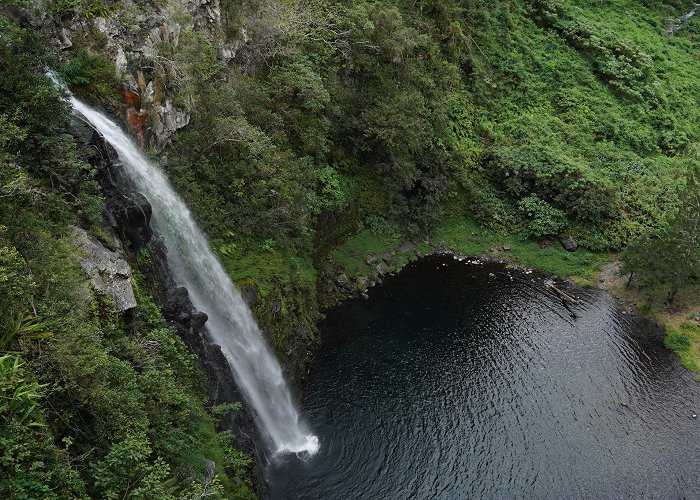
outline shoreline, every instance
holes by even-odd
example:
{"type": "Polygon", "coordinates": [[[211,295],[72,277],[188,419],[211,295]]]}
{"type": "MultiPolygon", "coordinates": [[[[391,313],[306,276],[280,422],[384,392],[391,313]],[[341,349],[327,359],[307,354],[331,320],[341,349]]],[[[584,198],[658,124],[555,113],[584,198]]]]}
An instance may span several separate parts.
{"type": "MultiPolygon", "coordinates": [[[[583,250],[570,252],[554,247],[559,245],[558,240],[540,248],[544,259],[538,263],[537,256],[526,252],[526,259],[521,258],[523,253],[518,245],[540,245],[534,242],[528,242],[515,235],[491,235],[484,231],[480,233],[469,231],[461,241],[448,242],[442,239],[435,244],[435,237],[426,237],[419,241],[408,240],[388,248],[376,248],[376,252],[360,255],[351,248],[348,253],[356,262],[360,256],[364,265],[351,267],[329,257],[333,272],[322,277],[323,293],[329,299],[319,306],[323,312],[350,299],[360,298],[369,300],[368,290],[383,283],[384,278],[399,273],[409,263],[433,255],[449,255],[458,260],[472,259],[503,264],[514,269],[537,271],[577,286],[598,288],[606,292],[618,302],[623,313],[640,315],[652,321],[664,329],[665,346],[679,356],[684,367],[694,372],[700,382],[700,318],[692,319],[700,310],[700,296],[696,293],[684,294],[685,300],[670,307],[659,301],[650,300],[649,295],[640,293],[635,284],[635,279],[628,288],[628,275],[620,274],[621,262],[616,253],[589,253],[592,258],[590,262],[579,267],[580,273],[561,274],[551,271],[583,250]],[[484,249],[476,252],[462,252],[460,248],[468,249],[482,243],[484,249]],[[680,344],[672,340],[680,338],[680,344]],[[488,240],[491,245],[483,245],[488,240]]],[[[348,247],[347,242],[329,254],[337,257],[341,248],[348,247]]],[[[355,239],[361,240],[361,235],[355,235],[355,239]]]]}

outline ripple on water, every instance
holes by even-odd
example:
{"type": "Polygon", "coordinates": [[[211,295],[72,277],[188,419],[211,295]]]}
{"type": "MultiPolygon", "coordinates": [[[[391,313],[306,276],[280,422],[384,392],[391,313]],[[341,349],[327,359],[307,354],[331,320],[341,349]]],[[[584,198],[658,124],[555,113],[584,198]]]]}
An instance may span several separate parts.
{"type": "Polygon", "coordinates": [[[622,314],[608,295],[596,290],[576,289],[581,302],[569,311],[536,273],[527,274],[495,264],[435,257],[416,263],[372,292],[372,300],[352,302],[331,311],[323,329],[324,343],[304,392],[303,413],[324,446],[306,461],[287,454],[274,461],[269,470],[272,498],[404,498],[527,497],[531,498],[592,497],[700,497],[700,480],[694,463],[700,453],[700,429],[691,415],[699,409],[700,386],[663,347],[658,329],[642,318],[622,314]]]}

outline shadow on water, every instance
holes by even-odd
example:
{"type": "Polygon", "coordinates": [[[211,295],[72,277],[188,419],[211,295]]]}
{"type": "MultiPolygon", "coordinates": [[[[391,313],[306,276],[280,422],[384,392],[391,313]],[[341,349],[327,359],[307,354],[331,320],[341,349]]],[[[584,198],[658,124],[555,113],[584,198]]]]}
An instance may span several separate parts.
{"type": "Polygon", "coordinates": [[[370,301],[351,301],[331,311],[322,329],[324,342],[305,390],[302,412],[323,443],[318,454],[306,462],[289,455],[278,458],[268,470],[272,498],[426,498],[505,497],[548,498],[594,497],[605,498],[700,498],[700,479],[696,462],[700,457],[700,423],[691,415],[700,410],[700,385],[663,346],[663,332],[654,324],[635,315],[624,315],[606,293],[593,289],[566,289],[581,301],[568,309],[544,283],[546,276],[509,269],[500,264],[460,262],[449,257],[430,257],[413,264],[372,292],[370,301]]]}

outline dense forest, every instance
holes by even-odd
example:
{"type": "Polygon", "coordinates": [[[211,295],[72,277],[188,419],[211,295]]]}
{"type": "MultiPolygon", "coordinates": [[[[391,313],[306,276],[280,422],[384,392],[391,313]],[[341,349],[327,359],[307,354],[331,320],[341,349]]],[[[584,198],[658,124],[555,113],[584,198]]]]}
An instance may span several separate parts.
{"type": "Polygon", "coordinates": [[[317,339],[316,326],[324,308],[339,300],[337,275],[361,287],[378,273],[364,263],[367,255],[393,251],[408,240],[426,252],[437,243],[478,254],[499,240],[511,242],[515,259],[561,275],[584,274],[614,252],[624,251],[625,264],[672,300],[680,288],[698,279],[697,175],[700,132],[700,20],[693,18],[674,31],[675,20],[693,7],[693,1],[631,0],[438,0],[434,1],[228,0],[206,3],[206,17],[188,0],[47,0],[40,2],[5,0],[0,10],[0,494],[4,498],[134,498],[255,497],[250,456],[236,448],[216,419],[240,407],[211,405],[196,360],[164,318],[148,278],[150,257],[113,241],[95,169],[87,163],[71,129],[68,103],[46,72],[52,68],[75,94],[118,117],[164,169],[195,215],[234,281],[247,292],[256,315],[292,379],[302,380],[317,339]],[[123,313],[90,288],[75,255],[75,228],[81,228],[113,250],[121,249],[130,265],[137,306],[123,313]],[[572,236],[580,248],[571,254],[558,245],[561,235],[572,236]],[[689,264],[679,273],[673,263],[679,257],[689,264]]]}

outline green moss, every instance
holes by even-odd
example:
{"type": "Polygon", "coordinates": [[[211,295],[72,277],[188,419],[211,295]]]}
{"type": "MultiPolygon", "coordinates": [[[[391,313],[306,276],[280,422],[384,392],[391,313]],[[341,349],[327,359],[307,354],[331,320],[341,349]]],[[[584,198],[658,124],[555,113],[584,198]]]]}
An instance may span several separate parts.
{"type": "Polygon", "coordinates": [[[315,288],[316,278],[316,272],[310,257],[289,252],[285,250],[263,250],[263,245],[239,244],[231,251],[226,254],[219,253],[220,258],[226,270],[235,282],[244,287],[256,287],[261,297],[265,298],[281,287],[290,285],[303,290],[310,290],[315,288]]]}
{"type": "Polygon", "coordinates": [[[367,229],[350,238],[330,253],[331,257],[336,264],[342,268],[347,275],[352,275],[363,274],[367,269],[367,265],[365,259],[367,255],[375,255],[393,250],[400,245],[402,241],[400,237],[395,235],[387,236],[377,234],[371,230],[367,229]]]}
{"type": "Polygon", "coordinates": [[[568,252],[559,245],[556,241],[550,246],[543,248],[537,243],[516,235],[504,236],[500,234],[480,227],[470,219],[447,219],[433,232],[433,242],[445,241],[447,247],[453,249],[460,254],[470,256],[480,256],[491,248],[497,248],[499,252],[498,257],[507,260],[512,260],[522,265],[533,268],[562,277],[571,277],[580,284],[590,284],[601,264],[607,260],[607,255],[602,253],[596,253],[581,249],[574,252],[568,252]],[[510,251],[501,251],[504,244],[510,245],[510,251]]]}

